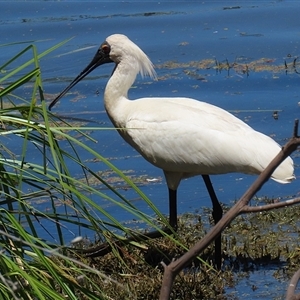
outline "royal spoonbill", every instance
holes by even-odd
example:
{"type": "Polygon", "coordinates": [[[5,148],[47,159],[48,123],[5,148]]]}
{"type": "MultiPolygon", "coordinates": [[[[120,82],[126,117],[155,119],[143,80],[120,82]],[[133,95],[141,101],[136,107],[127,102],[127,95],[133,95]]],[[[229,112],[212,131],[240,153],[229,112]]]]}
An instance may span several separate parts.
{"type": "MultiPolygon", "coordinates": [[[[177,201],[176,191],[182,179],[198,175],[202,175],[211,197],[213,205],[213,215],[216,223],[222,216],[222,209],[213,190],[210,180],[209,175],[236,172],[250,174],[260,174],[281,149],[279,145],[271,138],[255,130],[239,119],[228,112],[216,106],[190,98],[176,97],[167,98],[163,97],[137,99],[133,101],[128,99],[128,91],[134,82],[138,73],[155,78],[156,76],[153,65],[145,53],[125,35],[115,34],[108,37],[101,45],[90,63],[50,105],[49,109],[75,85],[97,67],[107,63],[115,63],[115,68],[105,88],[104,97],[105,108],[111,121],[125,141],[138,151],[149,162],[163,170],[169,190],[169,223],[175,230],[177,226],[177,201]]],[[[293,160],[289,156],[274,172],[271,178],[280,183],[290,183],[294,178],[293,160]]],[[[220,238],[216,243],[216,264],[220,267],[221,261],[220,238]]]]}

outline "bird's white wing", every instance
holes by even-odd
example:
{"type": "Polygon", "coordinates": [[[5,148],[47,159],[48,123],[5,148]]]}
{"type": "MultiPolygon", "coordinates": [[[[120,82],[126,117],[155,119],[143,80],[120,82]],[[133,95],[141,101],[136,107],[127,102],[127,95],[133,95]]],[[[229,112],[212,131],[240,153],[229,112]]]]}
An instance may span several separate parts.
{"type": "MultiPolygon", "coordinates": [[[[204,102],[185,98],[145,98],[140,100],[130,101],[128,108],[129,113],[124,115],[126,131],[126,140],[150,162],[166,171],[196,174],[215,174],[235,172],[259,174],[280,151],[280,146],[269,137],[254,130],[239,119],[222,109],[204,102]]],[[[276,176],[278,181],[284,181],[288,171],[284,170],[276,176]]],[[[286,167],[291,172],[292,166],[291,158],[286,167]]]]}

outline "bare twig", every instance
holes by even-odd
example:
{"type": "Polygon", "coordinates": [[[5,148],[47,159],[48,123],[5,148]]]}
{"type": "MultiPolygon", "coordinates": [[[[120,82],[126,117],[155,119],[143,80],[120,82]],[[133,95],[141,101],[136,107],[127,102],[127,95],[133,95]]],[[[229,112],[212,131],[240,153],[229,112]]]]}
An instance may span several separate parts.
{"type": "Polygon", "coordinates": [[[300,198],[293,198],[295,199],[291,199],[281,202],[257,206],[251,206],[247,205],[241,209],[240,213],[259,212],[266,211],[274,209],[282,208],[288,206],[300,203],[300,198]]]}
{"type": "Polygon", "coordinates": [[[144,242],[148,240],[158,238],[169,235],[174,233],[173,229],[168,228],[164,228],[159,231],[158,231],[143,233],[136,232],[129,229],[131,236],[127,238],[121,238],[105,242],[95,247],[86,249],[78,249],[77,252],[83,254],[87,257],[96,257],[103,256],[109,253],[114,249],[120,249],[125,245],[131,244],[137,246],[136,242],[140,242],[142,241],[144,242]]]}
{"type": "MultiPolygon", "coordinates": [[[[296,119],[294,129],[293,136],[274,159],[271,162],[268,166],[258,177],[255,181],[240,199],[207,234],[195,245],[186,253],[178,259],[172,262],[168,265],[163,264],[164,268],[164,274],[160,294],[160,300],[168,300],[170,296],[173,283],[175,278],[179,272],[202,252],[210,243],[214,241],[231,222],[239,214],[247,211],[248,203],[270,177],[275,170],[280,164],[283,161],[294,151],[295,151],[300,144],[300,139],[298,136],[298,121],[296,119]]],[[[288,206],[299,202],[297,201],[285,201],[284,206],[288,206]]],[[[270,209],[268,205],[266,209],[270,209]]]]}
{"type": "Polygon", "coordinates": [[[293,276],[291,279],[288,289],[287,288],[286,300],[299,300],[300,298],[300,294],[295,294],[295,290],[300,277],[300,268],[293,276]]]}

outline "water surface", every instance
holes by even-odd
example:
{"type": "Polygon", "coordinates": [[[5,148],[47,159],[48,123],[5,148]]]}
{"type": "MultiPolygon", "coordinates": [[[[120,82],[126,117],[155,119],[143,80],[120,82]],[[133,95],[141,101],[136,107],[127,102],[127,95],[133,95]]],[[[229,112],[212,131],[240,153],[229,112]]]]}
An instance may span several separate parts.
{"type": "MultiPolygon", "coordinates": [[[[40,52],[67,38],[74,37],[71,41],[41,60],[42,72],[45,92],[50,95],[58,93],[87,65],[98,47],[108,35],[115,33],[124,33],[142,48],[156,65],[159,80],[155,82],[138,77],[129,94],[131,99],[149,96],[185,96],[212,103],[232,112],[255,129],[273,137],[278,143],[283,144],[292,134],[294,120],[299,117],[299,72],[297,59],[295,68],[282,69],[285,63],[290,64],[300,55],[299,42],[300,28],[299,24],[300,6],[297,1],[237,1],[179,2],[124,2],[120,3],[108,2],[40,2],[1,3],[2,17],[0,23],[2,45],[21,41],[25,44],[2,47],[0,53],[0,65],[27,45],[35,42],[40,52]],[[244,73],[237,69],[218,71],[213,63],[207,70],[196,66],[194,62],[209,60],[224,63],[250,64],[262,59],[264,67],[244,73]],[[273,119],[273,111],[278,111],[279,119],[273,119]]],[[[163,213],[168,213],[167,189],[162,172],[145,161],[113,131],[94,131],[89,134],[100,142],[96,144],[88,143],[106,157],[112,158],[115,165],[123,171],[131,170],[132,175],[159,180],[141,185],[143,191],[163,213]]],[[[100,126],[111,127],[103,106],[103,92],[107,81],[112,71],[112,66],[104,66],[94,72],[72,90],[73,94],[68,95],[52,110],[62,115],[83,116],[88,120],[98,122],[100,126]],[[74,95],[83,95],[79,101],[74,102],[74,95]]],[[[178,193],[178,208],[180,213],[192,212],[202,207],[211,205],[204,185],[200,176],[182,181],[178,193]]],[[[231,174],[211,177],[221,202],[228,204],[241,196],[245,190],[254,181],[255,177],[241,174],[231,174]]],[[[256,196],[282,197],[299,195],[299,184],[297,180],[288,186],[269,181],[256,196]]],[[[280,294],[284,295],[287,283],[274,281],[273,283],[281,287],[272,293],[268,285],[260,286],[258,290],[248,292],[242,299],[271,299],[280,294]]],[[[152,212],[129,191],[123,190],[124,195],[136,203],[141,210],[152,212]]],[[[126,220],[131,217],[111,205],[111,213],[121,220],[126,220]]],[[[293,154],[296,176],[299,180],[299,152],[293,154]]],[[[93,163],[89,165],[96,170],[106,169],[103,165],[93,163]]],[[[79,170],[74,170],[74,174],[80,178],[79,170]]],[[[94,201],[104,201],[95,197],[94,201]]],[[[268,279],[273,275],[268,273],[268,279]]],[[[243,292],[236,291],[241,296],[243,292]]],[[[91,123],[87,126],[96,126],[91,123]]]]}

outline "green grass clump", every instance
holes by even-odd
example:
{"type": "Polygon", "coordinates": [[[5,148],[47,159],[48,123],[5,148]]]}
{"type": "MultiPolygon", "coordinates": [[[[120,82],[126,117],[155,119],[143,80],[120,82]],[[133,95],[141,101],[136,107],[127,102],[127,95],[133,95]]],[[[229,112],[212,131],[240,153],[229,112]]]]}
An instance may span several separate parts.
{"type": "Polygon", "coordinates": [[[135,218],[153,227],[162,226],[166,220],[153,204],[136,186],[131,179],[126,176],[104,157],[92,148],[86,145],[86,139],[96,142],[82,131],[85,130],[107,130],[107,128],[85,128],[69,123],[48,111],[45,96],[43,90],[39,60],[68,41],[64,41],[39,54],[35,45],[30,45],[0,67],[0,123],[0,177],[1,181],[0,212],[0,247],[2,254],[0,261],[1,272],[0,281],[0,299],[66,299],[78,299],[78,294],[82,295],[82,299],[98,299],[105,296],[99,286],[93,282],[91,274],[110,282],[114,286],[121,286],[117,282],[103,275],[97,270],[66,256],[70,243],[64,236],[73,234],[74,238],[80,237],[82,230],[88,230],[96,236],[114,236],[131,235],[131,231],[91,198],[105,199],[121,209],[130,212],[135,218]],[[79,151],[100,162],[131,189],[152,208],[154,213],[162,220],[159,225],[150,217],[141,212],[117,190],[102,177],[100,173],[90,169],[78,155],[79,151]],[[75,178],[70,170],[70,166],[80,169],[81,178],[75,178]],[[92,182],[101,182],[109,193],[101,191],[92,182]],[[47,209],[39,210],[39,203],[47,203],[47,209]],[[88,288],[83,285],[82,281],[87,282],[88,288]],[[76,233],[71,232],[76,228],[76,233]],[[58,258],[60,263],[55,262],[58,258]]]}

